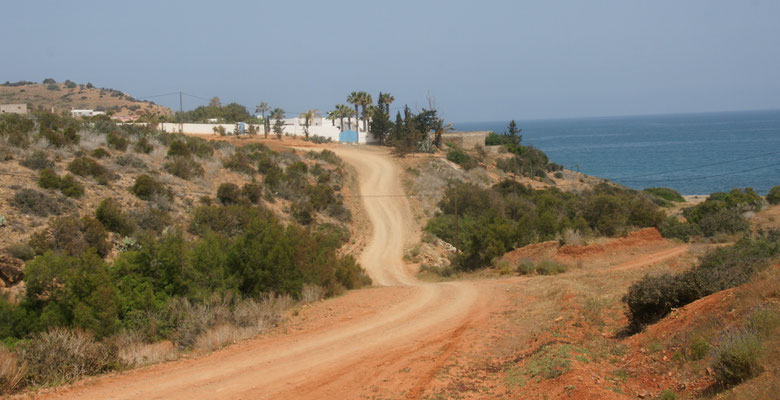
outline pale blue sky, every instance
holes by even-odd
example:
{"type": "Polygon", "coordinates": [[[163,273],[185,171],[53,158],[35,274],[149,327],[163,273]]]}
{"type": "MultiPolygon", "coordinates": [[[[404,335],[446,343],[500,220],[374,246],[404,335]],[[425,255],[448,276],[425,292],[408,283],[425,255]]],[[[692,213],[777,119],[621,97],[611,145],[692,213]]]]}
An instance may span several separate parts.
{"type": "MultiPolygon", "coordinates": [[[[355,90],[392,92],[398,105],[424,106],[430,93],[447,120],[461,121],[669,113],[780,108],[780,1],[659,0],[653,1],[336,1],[318,2],[288,1],[266,2],[232,1],[70,1],[14,1],[2,5],[0,81],[41,80],[46,77],[119,89],[137,97],[181,90],[204,97],[219,96],[225,103],[235,101],[250,107],[264,100],[293,112],[315,107],[326,111],[355,90]]],[[[178,97],[156,98],[156,102],[178,109],[178,97]]],[[[193,108],[203,101],[186,97],[185,108],[193,108]]]]}

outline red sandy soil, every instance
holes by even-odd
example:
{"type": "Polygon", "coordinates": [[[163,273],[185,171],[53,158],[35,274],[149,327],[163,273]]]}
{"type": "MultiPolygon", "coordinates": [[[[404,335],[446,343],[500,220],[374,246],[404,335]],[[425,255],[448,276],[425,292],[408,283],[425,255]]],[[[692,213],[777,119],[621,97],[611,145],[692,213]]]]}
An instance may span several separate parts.
{"type": "MultiPolygon", "coordinates": [[[[39,398],[163,399],[329,399],[508,398],[589,399],[635,398],[639,395],[656,396],[663,388],[679,388],[681,377],[666,370],[671,356],[665,351],[650,353],[645,350],[650,337],[661,337],[707,311],[725,312],[729,290],[686,306],[640,336],[626,339],[617,337],[614,330],[627,324],[621,309],[612,307],[598,311],[606,326],[597,327],[586,319],[579,282],[615,282],[609,293],[625,293],[625,287],[649,266],[663,264],[675,269],[675,260],[687,253],[688,246],[664,241],[655,229],[645,229],[604,243],[559,248],[556,242],[541,243],[513,251],[505,257],[513,262],[526,258],[554,258],[585,265],[558,276],[427,283],[418,281],[402,260],[403,247],[418,235],[406,197],[365,197],[362,204],[374,230],[359,260],[380,287],[350,292],[342,296],[305,307],[274,332],[207,355],[84,380],[68,387],[49,389],[32,395],[39,398]],[[592,339],[603,339],[605,346],[623,346],[625,352],[590,362],[572,361],[571,369],[554,379],[528,380],[523,387],[508,384],[509,370],[526,362],[545,347],[580,343],[592,339]],[[613,382],[608,374],[617,368],[631,375],[626,381],[613,382]]],[[[330,146],[359,172],[361,194],[402,194],[399,169],[384,150],[330,146]]],[[[709,383],[706,379],[687,383],[687,388],[699,388],[709,383]]]]}

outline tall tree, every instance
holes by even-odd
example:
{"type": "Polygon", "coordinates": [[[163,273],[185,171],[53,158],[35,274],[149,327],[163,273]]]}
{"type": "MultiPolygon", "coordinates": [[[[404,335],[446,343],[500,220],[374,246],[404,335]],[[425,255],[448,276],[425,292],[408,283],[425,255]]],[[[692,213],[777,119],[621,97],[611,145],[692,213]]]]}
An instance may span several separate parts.
{"type": "Polygon", "coordinates": [[[513,120],[509,123],[508,128],[508,135],[514,139],[518,145],[522,140],[522,135],[520,135],[522,129],[518,129],[515,120],[513,120]]]}
{"type": "Polygon", "coordinates": [[[211,107],[220,108],[221,106],[221,102],[219,97],[215,96],[214,98],[213,96],[209,102],[209,106],[211,107]]]}
{"type": "MultiPolygon", "coordinates": [[[[349,94],[347,98],[347,102],[354,105],[354,111],[356,116],[360,114],[358,108],[361,102],[361,96],[360,92],[353,91],[353,92],[349,94]]],[[[358,123],[358,129],[357,129],[359,132],[359,125],[358,123]]],[[[350,121],[350,126],[351,124],[351,119],[350,121]]]]}
{"type": "Polygon", "coordinates": [[[335,110],[336,115],[340,120],[340,131],[344,131],[343,119],[347,117],[348,115],[348,110],[351,111],[351,109],[347,106],[343,104],[336,104],[334,112],[335,110]]]}
{"type": "Polygon", "coordinates": [[[304,131],[306,139],[310,138],[309,137],[309,128],[311,123],[313,119],[321,116],[319,109],[310,109],[305,112],[300,114],[299,117],[304,119],[304,131]]]}
{"type": "Polygon", "coordinates": [[[371,94],[364,92],[360,92],[360,103],[362,110],[364,132],[368,132],[368,122],[369,116],[368,107],[372,105],[373,101],[371,94]]]}
{"type": "Polygon", "coordinates": [[[381,105],[374,108],[370,125],[370,130],[372,134],[378,141],[380,145],[386,144],[385,143],[387,136],[393,128],[393,124],[390,120],[389,115],[381,105]]]}
{"type": "Polygon", "coordinates": [[[389,93],[381,93],[381,91],[378,97],[378,103],[383,106],[385,107],[385,111],[389,116],[390,108],[390,104],[395,100],[393,96],[389,93]]]}
{"type": "Polygon", "coordinates": [[[269,125],[264,114],[270,110],[270,107],[267,102],[262,102],[256,106],[255,112],[261,114],[263,121],[264,136],[265,136],[266,140],[268,136],[268,131],[269,125]]]}
{"type": "Polygon", "coordinates": [[[283,120],[285,116],[285,111],[281,108],[277,107],[271,111],[271,118],[275,120],[273,131],[277,136],[279,140],[282,140],[282,136],[284,132],[284,122],[283,120]]]}

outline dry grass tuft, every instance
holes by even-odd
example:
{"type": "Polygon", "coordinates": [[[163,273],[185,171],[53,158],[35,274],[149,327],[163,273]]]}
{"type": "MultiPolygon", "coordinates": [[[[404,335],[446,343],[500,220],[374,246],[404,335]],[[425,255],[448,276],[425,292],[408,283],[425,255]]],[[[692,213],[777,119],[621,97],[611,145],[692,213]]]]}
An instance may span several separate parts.
{"type": "Polygon", "coordinates": [[[310,303],[318,301],[325,297],[325,289],[320,286],[311,284],[305,284],[302,288],[301,294],[301,298],[302,302],[306,303],[310,303]]]}
{"type": "Polygon", "coordinates": [[[130,343],[122,347],[118,351],[118,358],[122,364],[131,367],[135,367],[158,363],[173,360],[178,357],[178,351],[171,341],[164,341],[148,344],[140,342],[130,343]]]}
{"type": "Polygon", "coordinates": [[[17,389],[24,378],[26,373],[26,364],[18,359],[16,355],[7,349],[0,346],[0,394],[5,393],[11,393],[17,389]]]}

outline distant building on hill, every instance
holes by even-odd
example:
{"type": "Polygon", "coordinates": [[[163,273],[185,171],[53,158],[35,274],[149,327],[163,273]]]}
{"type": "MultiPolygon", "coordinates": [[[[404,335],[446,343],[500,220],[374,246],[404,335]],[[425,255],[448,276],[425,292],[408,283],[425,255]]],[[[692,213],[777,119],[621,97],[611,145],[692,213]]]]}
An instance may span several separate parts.
{"type": "Polygon", "coordinates": [[[447,132],[442,135],[442,139],[444,143],[452,143],[465,149],[474,149],[477,145],[481,146],[485,146],[485,140],[490,132],[488,131],[473,131],[469,132],[447,132]]]}
{"type": "Polygon", "coordinates": [[[0,107],[0,114],[8,113],[25,114],[28,112],[27,105],[25,104],[2,104],[0,107]]]}
{"type": "Polygon", "coordinates": [[[76,109],[70,111],[73,117],[90,117],[98,115],[103,115],[106,113],[102,111],[89,110],[85,109],[81,110],[74,110],[76,109]]]}

